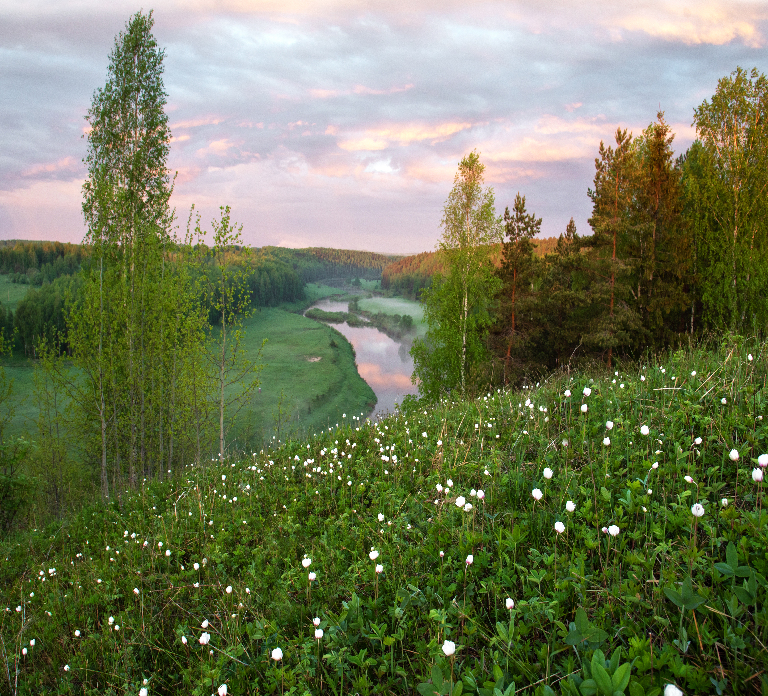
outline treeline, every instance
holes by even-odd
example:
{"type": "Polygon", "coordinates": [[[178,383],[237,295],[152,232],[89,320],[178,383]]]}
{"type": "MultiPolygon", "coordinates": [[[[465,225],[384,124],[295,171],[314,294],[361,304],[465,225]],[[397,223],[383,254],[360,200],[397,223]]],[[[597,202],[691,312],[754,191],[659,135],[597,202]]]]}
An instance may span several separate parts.
{"type": "Polygon", "coordinates": [[[618,128],[613,145],[600,142],[593,183],[588,193],[592,203],[591,235],[578,235],[573,218],[550,253],[536,255],[534,245],[542,220],[526,210],[525,197],[519,195],[501,219],[496,216],[491,189],[480,192],[483,168],[476,153],[462,161],[457,182],[445,207],[441,248],[445,267],[424,294],[429,332],[413,349],[422,392],[436,398],[450,388],[484,389],[490,384],[514,383],[567,364],[597,359],[611,369],[617,357],[639,358],[643,353],[690,341],[708,332],[764,336],[768,323],[768,119],[768,80],[761,74],[740,69],[719,81],[716,94],[693,112],[698,139],[678,158],[671,147],[675,136],[662,114],[637,136],[618,128]],[[494,242],[503,237],[501,265],[496,265],[494,242]],[[484,235],[466,233],[466,220],[484,235]]]}
{"type": "Polygon", "coordinates": [[[40,286],[64,275],[71,275],[77,272],[87,253],[82,245],[58,242],[10,240],[0,241],[0,274],[9,275],[14,282],[40,286]]]}
{"type": "MultiPolygon", "coordinates": [[[[445,273],[445,265],[439,252],[432,251],[402,258],[389,264],[382,270],[381,283],[382,289],[412,299],[418,299],[421,290],[430,286],[433,275],[445,273]]],[[[542,256],[554,250],[557,244],[557,238],[532,239],[534,253],[538,256],[542,256]]],[[[501,262],[501,244],[495,246],[494,250],[491,254],[491,261],[499,266],[501,262]]]]}
{"type": "MultiPolygon", "coordinates": [[[[232,253],[236,265],[243,275],[249,306],[253,309],[303,301],[305,283],[330,277],[361,278],[380,278],[381,269],[395,257],[368,252],[328,249],[291,249],[268,247],[254,250],[246,249],[240,245],[232,253]]],[[[45,337],[50,346],[56,336],[58,349],[63,353],[68,352],[66,313],[69,299],[71,305],[76,299],[82,283],[73,279],[82,265],[89,263],[87,246],[70,244],[60,246],[68,248],[67,254],[56,258],[52,264],[46,262],[43,267],[50,266],[72,269],[45,281],[38,290],[31,289],[17,307],[15,315],[9,310],[5,313],[4,326],[12,349],[29,357],[36,357],[36,345],[45,337]]],[[[213,258],[209,252],[195,272],[205,274],[212,282],[216,273],[213,258]]],[[[168,263],[171,267],[182,260],[179,247],[169,243],[168,263]]],[[[17,242],[15,247],[27,246],[34,252],[41,243],[35,242],[25,243],[17,242]]],[[[218,319],[213,308],[214,297],[208,298],[211,322],[218,319]]],[[[42,270],[31,276],[36,280],[45,277],[42,270]]]]}
{"type": "Polygon", "coordinates": [[[401,257],[394,255],[386,255],[373,252],[325,248],[290,249],[279,247],[263,247],[260,251],[271,254],[275,258],[289,264],[299,276],[304,283],[312,282],[332,277],[353,278],[376,280],[380,279],[384,268],[401,257]]]}

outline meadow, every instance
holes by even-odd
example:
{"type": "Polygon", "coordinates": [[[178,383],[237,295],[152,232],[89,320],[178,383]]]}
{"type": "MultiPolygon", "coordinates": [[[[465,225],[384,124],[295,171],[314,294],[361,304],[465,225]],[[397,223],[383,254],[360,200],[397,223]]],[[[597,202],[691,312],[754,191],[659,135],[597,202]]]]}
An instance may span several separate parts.
{"type": "MultiPolygon", "coordinates": [[[[338,422],[342,413],[369,413],[375,402],[375,395],[357,372],[353,351],[347,340],[333,329],[295,313],[321,298],[338,293],[338,289],[322,284],[310,283],[305,286],[307,299],[303,303],[288,304],[275,308],[262,308],[244,323],[244,350],[250,358],[254,359],[263,339],[268,338],[262,357],[266,366],[260,374],[262,384],[261,391],[237,416],[231,426],[231,441],[241,451],[249,447],[262,446],[264,440],[281,439],[287,432],[310,434],[338,422]]],[[[33,398],[35,360],[17,355],[3,360],[3,368],[14,383],[12,401],[15,413],[6,431],[11,437],[34,432],[38,411],[33,398]]],[[[30,286],[2,282],[7,277],[0,275],[0,292],[22,288],[21,298],[30,286]]],[[[373,287],[373,281],[361,281],[373,287]]]]}
{"type": "Polygon", "coordinates": [[[7,311],[9,309],[15,312],[18,304],[21,301],[32,286],[24,284],[11,282],[9,275],[4,275],[0,274],[0,302],[7,311]]]}
{"type": "Polygon", "coordinates": [[[426,405],[409,398],[398,413],[374,425],[348,412],[335,427],[236,459],[187,468],[165,483],[148,482],[118,503],[86,507],[65,521],[19,535],[0,546],[0,678],[9,694],[391,694],[567,695],[691,693],[766,693],[768,625],[765,606],[768,564],[762,475],[768,462],[766,410],[767,345],[726,337],[719,346],[679,351],[607,371],[561,372],[517,392],[499,391],[471,400],[426,405]]]}

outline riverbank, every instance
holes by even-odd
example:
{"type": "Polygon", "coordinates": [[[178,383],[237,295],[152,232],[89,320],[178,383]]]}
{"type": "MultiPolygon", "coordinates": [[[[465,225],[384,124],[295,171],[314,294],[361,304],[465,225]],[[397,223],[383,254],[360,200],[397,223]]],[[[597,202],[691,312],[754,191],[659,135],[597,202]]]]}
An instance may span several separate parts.
{"type": "Polygon", "coordinates": [[[417,393],[417,386],[412,383],[413,361],[409,351],[413,341],[423,329],[421,323],[414,322],[414,316],[420,319],[420,305],[398,299],[378,296],[354,297],[348,303],[343,296],[336,295],[324,298],[313,305],[304,315],[318,321],[333,323],[354,347],[358,372],[376,394],[378,402],[370,416],[373,420],[387,413],[392,413],[405,396],[417,393]],[[411,309],[410,313],[394,313],[395,308],[401,311],[411,309]],[[369,311],[368,307],[378,311],[369,311]]]}
{"type": "MultiPolygon", "coordinates": [[[[353,348],[341,333],[330,327],[281,308],[262,308],[244,323],[244,350],[249,358],[255,358],[263,338],[268,339],[263,351],[263,362],[267,365],[261,373],[261,390],[232,422],[227,440],[234,451],[258,450],[267,443],[288,437],[307,436],[333,426],[342,419],[344,413],[364,417],[370,414],[376,403],[375,393],[358,373],[353,348]]],[[[39,413],[34,398],[35,360],[15,358],[2,362],[7,377],[14,382],[12,400],[14,412],[4,432],[9,437],[24,436],[32,441],[37,440],[35,423],[39,413]]]]}

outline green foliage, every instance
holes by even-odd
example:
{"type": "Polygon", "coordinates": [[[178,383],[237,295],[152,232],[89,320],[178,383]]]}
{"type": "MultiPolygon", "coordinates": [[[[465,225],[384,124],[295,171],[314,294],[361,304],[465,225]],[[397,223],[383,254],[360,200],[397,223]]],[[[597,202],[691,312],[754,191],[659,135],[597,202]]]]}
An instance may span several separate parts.
{"type": "Polygon", "coordinates": [[[69,352],[67,340],[67,309],[75,300],[81,288],[82,280],[81,276],[70,276],[66,275],[42,286],[39,290],[30,289],[18,305],[13,321],[16,332],[15,341],[27,357],[37,357],[38,344],[44,340],[48,346],[56,345],[61,352],[69,352]]]}
{"type": "Polygon", "coordinates": [[[500,241],[500,219],[496,217],[493,190],[482,186],[484,167],[480,162],[478,153],[474,151],[460,161],[453,187],[445,204],[441,224],[443,234],[438,245],[446,271],[445,276],[435,276],[429,290],[422,290],[422,301],[425,307],[425,320],[428,327],[426,336],[414,343],[411,352],[414,359],[414,382],[418,382],[420,394],[434,400],[454,389],[458,389],[463,396],[483,381],[477,371],[485,356],[485,338],[491,321],[490,304],[499,284],[493,273],[490,257],[494,245],[500,241]]]}
{"type": "MultiPolygon", "coordinates": [[[[230,210],[228,206],[220,208],[220,220],[212,222],[213,246],[210,251],[214,263],[212,274],[203,274],[198,282],[198,290],[205,306],[209,307],[216,333],[209,335],[203,356],[210,369],[211,380],[215,385],[215,399],[218,412],[219,458],[222,462],[226,452],[226,436],[229,428],[225,426],[225,411],[231,416],[238,413],[250,400],[260,384],[259,374],[263,368],[262,354],[265,338],[255,356],[248,355],[244,348],[244,321],[252,312],[246,272],[234,259],[234,252],[239,249],[241,254],[248,253],[240,249],[242,227],[230,223],[230,210]],[[226,393],[232,386],[238,386],[237,391],[226,393]]],[[[200,227],[200,217],[198,213],[194,234],[197,252],[203,256],[208,251],[201,241],[205,235],[200,227]]],[[[203,387],[203,400],[207,396],[203,387]]],[[[198,448],[198,465],[200,461],[200,452],[198,448]]],[[[191,222],[194,206],[189,216],[191,222]]]]}
{"type": "Polygon", "coordinates": [[[713,329],[746,332],[763,330],[768,322],[768,313],[764,299],[768,290],[768,228],[766,224],[766,193],[768,189],[768,78],[754,69],[749,73],[740,67],[729,76],[720,79],[715,94],[694,110],[694,121],[700,141],[694,145],[686,172],[690,179],[689,194],[700,200],[688,202],[693,215],[696,234],[696,259],[700,282],[698,290],[707,325],[713,329]]]}
{"type": "Polygon", "coordinates": [[[533,288],[533,274],[535,267],[533,238],[539,233],[542,220],[526,212],[525,198],[518,193],[515,199],[512,214],[507,207],[504,216],[504,223],[506,239],[502,246],[502,263],[497,272],[502,284],[498,294],[497,320],[493,329],[493,340],[498,345],[496,352],[503,355],[502,382],[517,381],[511,373],[515,370],[511,364],[513,355],[512,350],[514,344],[516,357],[522,353],[524,348],[518,344],[525,341],[531,331],[533,288]]]}
{"type": "Polygon", "coordinates": [[[64,275],[72,275],[76,274],[87,255],[87,249],[82,245],[58,242],[10,240],[2,240],[0,244],[0,274],[9,275],[13,282],[38,286],[51,282],[64,275]]]}

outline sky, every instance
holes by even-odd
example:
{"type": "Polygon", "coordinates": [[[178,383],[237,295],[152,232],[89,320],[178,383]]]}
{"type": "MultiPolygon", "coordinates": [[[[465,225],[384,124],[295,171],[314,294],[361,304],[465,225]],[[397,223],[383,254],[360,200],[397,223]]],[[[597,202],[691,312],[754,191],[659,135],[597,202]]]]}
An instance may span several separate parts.
{"type": "Polygon", "coordinates": [[[164,51],[164,80],[172,141],[168,167],[177,174],[172,202],[182,235],[193,203],[209,227],[220,206],[229,205],[248,245],[319,246],[408,254],[434,249],[440,235],[441,214],[461,158],[476,148],[485,167],[485,183],[493,188],[499,215],[520,191],[530,211],[543,218],[542,236],[558,236],[573,216],[579,233],[589,233],[590,187],[600,140],[611,143],[618,126],[638,135],[663,110],[676,135],[675,149],[682,154],[694,139],[693,110],[714,93],[718,80],[740,67],[767,72],[768,2],[733,0],[593,0],[589,2],[449,0],[161,0],[148,7],[120,0],[0,0],[0,238],[81,242],[85,234],[81,205],[87,145],[85,117],[96,89],[104,87],[113,43],[134,12],[154,10],[154,35],[164,51]]]}

